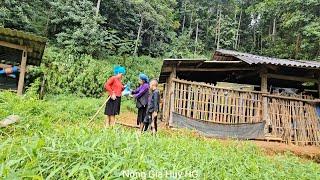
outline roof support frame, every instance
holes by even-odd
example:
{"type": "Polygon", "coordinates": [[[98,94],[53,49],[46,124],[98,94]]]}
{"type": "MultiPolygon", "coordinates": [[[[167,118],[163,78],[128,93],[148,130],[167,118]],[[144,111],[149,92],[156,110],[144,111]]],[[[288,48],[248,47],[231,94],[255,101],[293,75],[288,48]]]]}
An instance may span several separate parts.
{"type": "Polygon", "coordinates": [[[28,52],[32,52],[34,50],[31,48],[26,47],[28,46],[23,46],[11,43],[4,41],[0,41],[0,46],[2,46],[10,48],[19,50],[28,52]]]}

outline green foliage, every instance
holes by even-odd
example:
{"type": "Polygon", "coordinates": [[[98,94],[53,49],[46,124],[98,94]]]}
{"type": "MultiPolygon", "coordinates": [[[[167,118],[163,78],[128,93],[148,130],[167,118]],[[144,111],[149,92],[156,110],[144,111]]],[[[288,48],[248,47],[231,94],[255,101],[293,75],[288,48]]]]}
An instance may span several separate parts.
{"type": "Polygon", "coordinates": [[[31,1],[9,0],[0,0],[0,25],[8,28],[12,28],[32,32],[43,35],[46,33],[46,25],[47,17],[45,12],[48,5],[48,0],[35,0],[31,1]]]}
{"type": "Polygon", "coordinates": [[[319,33],[320,25],[319,13],[320,5],[319,1],[313,0],[282,0],[255,0],[247,1],[243,0],[217,1],[200,0],[196,1],[186,0],[102,0],[98,15],[96,12],[96,1],[88,0],[36,0],[32,1],[2,0],[0,4],[0,26],[29,31],[46,36],[50,39],[52,45],[68,49],[75,54],[87,54],[95,57],[133,55],[137,42],[137,54],[158,57],[166,56],[171,57],[190,57],[211,53],[216,47],[227,49],[232,49],[264,55],[276,57],[299,59],[315,60],[319,57],[320,41],[319,33]],[[141,30],[138,37],[139,28],[141,30]]]}
{"type": "Polygon", "coordinates": [[[200,41],[199,40],[197,44],[195,44],[193,39],[191,39],[190,34],[184,33],[185,34],[181,34],[179,37],[175,38],[172,39],[172,43],[171,45],[172,47],[168,49],[167,53],[165,55],[166,57],[175,58],[185,58],[189,57],[190,58],[194,57],[198,57],[201,55],[198,55],[204,52],[204,44],[200,41]],[[196,50],[197,54],[194,53],[196,47],[196,50]]]}
{"type": "MultiPolygon", "coordinates": [[[[20,97],[8,92],[0,92],[0,119],[14,113],[22,116],[21,122],[5,129],[0,129],[0,177],[4,179],[42,179],[46,178],[57,179],[121,179],[124,171],[149,172],[153,171],[162,172],[182,172],[189,171],[197,173],[196,179],[317,179],[319,175],[319,165],[308,161],[303,161],[289,154],[272,157],[267,157],[256,147],[250,143],[234,141],[227,144],[223,144],[216,140],[197,138],[187,131],[170,132],[161,132],[155,137],[149,134],[139,136],[136,131],[118,127],[111,129],[102,129],[96,125],[102,121],[101,115],[97,120],[94,126],[88,127],[87,123],[89,119],[102,102],[102,100],[87,98],[78,98],[74,96],[58,96],[43,100],[29,99],[25,97],[20,97]]],[[[171,177],[160,178],[158,179],[166,179],[171,177]]]]}
{"type": "Polygon", "coordinates": [[[53,94],[76,94],[80,96],[86,96],[101,97],[104,91],[104,84],[108,78],[113,75],[113,67],[116,65],[121,65],[127,68],[127,73],[123,79],[123,83],[131,82],[134,88],[138,83],[138,76],[140,72],[146,73],[151,78],[158,78],[162,62],[161,60],[155,59],[148,57],[126,57],[108,56],[100,60],[94,59],[91,56],[85,55],[76,56],[64,51],[60,52],[56,52],[53,48],[48,48],[44,57],[44,62],[40,69],[43,72],[46,79],[46,92],[53,94]]]}
{"type": "Polygon", "coordinates": [[[112,55],[116,53],[117,44],[121,43],[121,40],[116,36],[115,31],[111,31],[104,28],[100,25],[104,22],[103,21],[101,16],[97,16],[94,11],[92,2],[87,0],[75,1],[70,0],[66,1],[59,1],[51,3],[53,12],[55,12],[51,18],[51,26],[56,27],[50,32],[56,34],[57,39],[56,40],[58,46],[64,48],[68,48],[72,53],[77,54],[85,54],[97,57],[103,54],[107,54],[112,55]]]}

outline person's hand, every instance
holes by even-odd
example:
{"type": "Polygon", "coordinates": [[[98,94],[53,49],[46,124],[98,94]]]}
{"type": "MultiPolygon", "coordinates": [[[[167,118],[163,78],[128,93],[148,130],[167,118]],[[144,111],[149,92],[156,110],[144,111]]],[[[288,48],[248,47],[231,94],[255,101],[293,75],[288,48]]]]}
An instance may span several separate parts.
{"type": "Polygon", "coordinates": [[[116,95],[113,93],[111,96],[112,101],[113,100],[116,100],[116,95]]]}
{"type": "Polygon", "coordinates": [[[157,112],[153,112],[152,114],[152,118],[155,118],[157,116],[157,112]]]}

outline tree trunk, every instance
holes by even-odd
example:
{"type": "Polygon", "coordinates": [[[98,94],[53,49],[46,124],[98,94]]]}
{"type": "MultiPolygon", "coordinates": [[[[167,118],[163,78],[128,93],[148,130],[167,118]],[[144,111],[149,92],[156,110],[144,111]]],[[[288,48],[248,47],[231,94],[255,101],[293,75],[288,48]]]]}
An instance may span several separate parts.
{"type": "Polygon", "coordinates": [[[190,20],[189,29],[193,28],[192,27],[193,15],[193,9],[190,16],[190,20]]]}
{"type": "Polygon", "coordinates": [[[49,31],[49,27],[52,10],[51,7],[50,7],[47,17],[45,29],[45,33],[48,38],[49,31]]]}
{"type": "Polygon", "coordinates": [[[211,10],[208,10],[206,20],[206,29],[205,27],[206,31],[206,37],[205,35],[206,39],[206,43],[208,43],[209,39],[209,34],[208,36],[209,32],[209,27],[211,12],[211,10]]]}
{"type": "Polygon", "coordinates": [[[269,24],[268,31],[268,32],[269,37],[273,35],[271,33],[272,29],[272,24],[269,24]]]}
{"type": "Polygon", "coordinates": [[[97,1],[96,12],[96,16],[98,16],[100,8],[101,0],[99,0],[97,1]]]}
{"type": "Polygon", "coordinates": [[[186,3],[184,3],[184,12],[182,26],[182,34],[184,31],[186,18],[186,3]]]}
{"type": "Polygon", "coordinates": [[[235,45],[235,49],[238,49],[238,44],[239,34],[241,22],[242,12],[242,11],[241,9],[238,23],[238,27],[236,32],[235,45]]]}
{"type": "Polygon", "coordinates": [[[217,34],[218,32],[217,37],[217,45],[216,49],[219,49],[220,47],[220,39],[221,25],[221,11],[220,9],[219,14],[218,29],[218,30],[217,34]]]}
{"type": "Polygon", "coordinates": [[[255,49],[256,45],[256,29],[254,24],[253,29],[253,49],[255,49]]]}
{"type": "Polygon", "coordinates": [[[138,43],[140,38],[141,30],[142,32],[143,20],[143,16],[141,13],[141,18],[138,31],[137,37],[135,43],[134,56],[138,55],[137,54],[138,47],[138,43]]]}
{"type": "Polygon", "coordinates": [[[199,31],[198,26],[198,21],[196,27],[196,31],[195,44],[194,55],[195,55],[197,51],[198,39],[198,29],[199,31]]]}
{"type": "Polygon", "coordinates": [[[260,41],[260,52],[262,55],[263,43],[263,31],[261,26],[261,30],[260,41]]]}
{"type": "Polygon", "coordinates": [[[216,20],[215,34],[215,39],[214,44],[216,45],[217,44],[218,30],[218,23],[219,19],[218,21],[219,16],[218,18],[219,14],[219,9],[217,9],[216,20]]]}
{"type": "MultiPolygon", "coordinates": [[[[236,37],[236,32],[237,34],[236,30],[233,35],[233,44],[232,45],[233,49],[235,49],[236,37]]],[[[237,23],[237,13],[235,10],[234,17],[234,21],[236,25],[237,23]]]]}
{"type": "Polygon", "coordinates": [[[274,42],[275,41],[276,31],[276,18],[274,18],[273,21],[272,35],[272,41],[274,42]]]}
{"type": "Polygon", "coordinates": [[[296,39],[295,50],[294,55],[294,59],[298,59],[298,53],[300,52],[301,42],[301,36],[302,35],[298,34],[296,39]]]}

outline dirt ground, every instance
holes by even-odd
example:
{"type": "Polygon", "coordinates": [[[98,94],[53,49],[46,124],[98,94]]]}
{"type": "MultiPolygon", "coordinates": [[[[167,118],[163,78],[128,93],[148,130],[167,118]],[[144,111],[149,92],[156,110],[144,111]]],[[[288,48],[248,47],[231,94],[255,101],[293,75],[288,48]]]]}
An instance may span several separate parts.
{"type": "Polygon", "coordinates": [[[299,157],[306,159],[312,160],[318,163],[320,163],[320,147],[310,146],[303,146],[291,145],[282,143],[274,142],[258,141],[254,141],[255,144],[263,150],[266,154],[270,155],[281,154],[286,152],[290,152],[294,154],[299,157]]]}
{"type": "MultiPolygon", "coordinates": [[[[285,154],[283,153],[289,152],[301,158],[311,160],[320,163],[320,147],[310,146],[299,146],[286,144],[277,142],[257,141],[251,141],[254,143],[259,147],[260,147],[265,154],[268,155],[285,154]]],[[[118,123],[128,127],[139,128],[136,124],[136,114],[132,112],[123,112],[118,118],[117,116],[117,121],[118,123]]],[[[160,129],[166,127],[164,123],[160,121],[159,124],[160,129]]],[[[221,139],[222,143],[227,143],[225,142],[229,140],[222,140],[221,139]]],[[[199,134],[195,133],[196,136],[199,136],[199,134]]]]}

